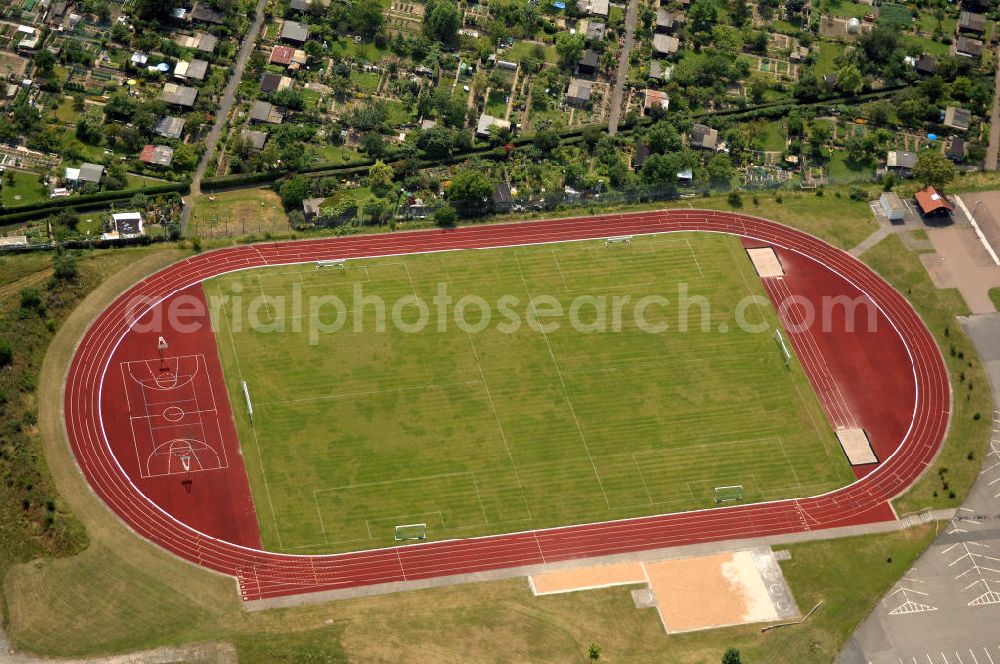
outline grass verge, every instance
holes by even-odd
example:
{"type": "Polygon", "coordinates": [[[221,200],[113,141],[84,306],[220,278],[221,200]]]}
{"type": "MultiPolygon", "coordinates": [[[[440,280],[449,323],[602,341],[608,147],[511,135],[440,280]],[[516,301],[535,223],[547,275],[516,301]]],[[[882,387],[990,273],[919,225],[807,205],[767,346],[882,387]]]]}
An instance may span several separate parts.
{"type": "Polygon", "coordinates": [[[935,462],[918,482],[894,503],[898,513],[905,514],[928,508],[954,507],[960,505],[978,474],[988,439],[992,409],[989,386],[982,366],[971,342],[954,318],[969,312],[957,289],[937,289],[931,281],[917,254],[908,250],[897,235],[890,235],[864,254],[865,261],[908,298],[938,342],[948,367],[952,385],[952,414],[947,438],[935,462]]]}

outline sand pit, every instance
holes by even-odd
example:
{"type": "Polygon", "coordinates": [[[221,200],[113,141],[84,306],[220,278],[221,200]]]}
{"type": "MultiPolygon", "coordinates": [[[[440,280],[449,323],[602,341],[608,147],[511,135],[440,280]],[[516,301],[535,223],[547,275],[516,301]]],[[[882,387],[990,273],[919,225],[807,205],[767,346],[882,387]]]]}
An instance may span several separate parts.
{"type": "Polygon", "coordinates": [[[853,428],[849,429],[837,429],[836,436],[851,465],[862,465],[866,464],[877,463],[878,460],[872,448],[866,432],[862,429],[858,428],[853,428]]]}
{"type": "Polygon", "coordinates": [[[529,577],[529,583],[535,595],[562,593],[628,584],[646,583],[646,577],[642,563],[635,562],[563,570],[529,577]]]}
{"type": "Polygon", "coordinates": [[[624,563],[563,570],[529,577],[529,583],[535,595],[562,593],[614,586],[642,583],[648,586],[639,596],[633,591],[633,599],[637,608],[657,607],[664,629],[670,634],[736,625],[789,619],[798,616],[798,610],[772,551],[768,547],[694,557],[639,563],[624,563]]]}
{"type": "Polygon", "coordinates": [[[776,620],[779,615],[749,551],[743,551],[693,558],[663,561],[647,565],[651,586],[656,596],[665,629],[670,633],[684,632],[724,626],[776,620]]]}
{"type": "Polygon", "coordinates": [[[747,249],[747,253],[756,271],[761,278],[773,278],[780,277],[784,275],[783,267],[773,248],[769,247],[747,249]]]}

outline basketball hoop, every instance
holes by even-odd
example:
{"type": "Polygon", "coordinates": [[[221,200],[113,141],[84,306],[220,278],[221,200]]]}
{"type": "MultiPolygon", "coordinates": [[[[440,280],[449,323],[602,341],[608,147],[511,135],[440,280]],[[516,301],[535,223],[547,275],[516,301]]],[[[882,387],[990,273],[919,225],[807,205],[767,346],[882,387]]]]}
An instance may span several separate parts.
{"type": "Polygon", "coordinates": [[[163,336],[159,336],[157,344],[160,362],[160,371],[169,371],[169,366],[168,366],[164,357],[164,352],[168,347],[167,342],[163,336]]]}
{"type": "Polygon", "coordinates": [[[179,457],[181,464],[185,472],[185,477],[182,481],[182,484],[188,492],[190,492],[191,486],[190,472],[191,462],[191,454],[181,454],[179,457]]]}

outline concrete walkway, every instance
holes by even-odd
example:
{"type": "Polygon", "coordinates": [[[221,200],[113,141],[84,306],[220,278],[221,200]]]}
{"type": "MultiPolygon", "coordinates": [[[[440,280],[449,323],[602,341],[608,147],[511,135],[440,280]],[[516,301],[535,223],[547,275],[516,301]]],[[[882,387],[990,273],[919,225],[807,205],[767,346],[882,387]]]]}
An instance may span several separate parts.
{"type": "Polygon", "coordinates": [[[876,245],[893,232],[892,226],[880,224],[879,228],[856,246],[849,250],[850,255],[858,257],[871,248],[876,245]]]}
{"type": "Polygon", "coordinates": [[[989,143],[985,159],[984,166],[984,170],[997,170],[998,162],[998,155],[1000,155],[1000,45],[995,50],[995,59],[997,63],[997,72],[994,78],[995,86],[994,97],[991,116],[989,143]]]}
{"type": "Polygon", "coordinates": [[[615,84],[613,89],[609,112],[609,119],[608,132],[613,137],[617,132],[620,119],[623,94],[628,72],[630,53],[633,45],[638,6],[638,0],[630,0],[625,17],[625,32],[624,43],[619,58],[615,84]]]}
{"type": "Polygon", "coordinates": [[[200,186],[208,166],[215,154],[218,142],[231,110],[249,58],[256,46],[256,41],[264,21],[264,9],[268,0],[258,0],[255,9],[255,17],[244,38],[230,77],[223,91],[220,102],[213,125],[206,140],[206,148],[197,166],[190,188],[190,197],[185,197],[181,223],[182,234],[186,229],[190,215],[191,198],[201,194],[200,186]]]}

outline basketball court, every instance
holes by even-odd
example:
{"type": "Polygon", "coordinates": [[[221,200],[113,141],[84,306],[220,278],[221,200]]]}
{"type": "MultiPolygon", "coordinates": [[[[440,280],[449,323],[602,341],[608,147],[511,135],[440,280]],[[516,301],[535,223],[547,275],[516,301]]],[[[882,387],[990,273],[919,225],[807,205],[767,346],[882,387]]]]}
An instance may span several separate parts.
{"type": "Polygon", "coordinates": [[[644,586],[631,591],[637,609],[656,607],[666,633],[679,633],[739,625],[792,619],[799,616],[799,611],[774,554],[768,546],[754,549],[648,562],[619,563],[561,570],[528,577],[529,586],[535,596],[575,592],[617,586],[644,586]]]}
{"type": "Polygon", "coordinates": [[[150,478],[228,468],[228,461],[223,444],[218,414],[204,356],[199,354],[124,362],[120,364],[124,384],[126,402],[140,477],[150,478]]]}

